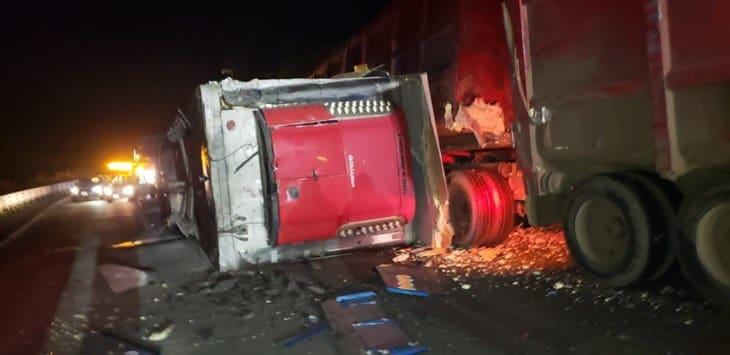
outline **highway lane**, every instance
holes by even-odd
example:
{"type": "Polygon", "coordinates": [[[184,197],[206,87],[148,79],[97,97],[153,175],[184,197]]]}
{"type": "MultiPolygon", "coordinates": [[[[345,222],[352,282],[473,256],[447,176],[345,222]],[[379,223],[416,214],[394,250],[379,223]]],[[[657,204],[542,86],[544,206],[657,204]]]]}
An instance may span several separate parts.
{"type": "Polygon", "coordinates": [[[0,282],[3,286],[0,295],[0,304],[2,319],[0,326],[0,345],[6,354],[30,354],[39,352],[44,345],[48,326],[54,319],[62,294],[67,291],[67,282],[84,240],[104,245],[129,239],[141,231],[142,224],[133,205],[129,203],[120,202],[109,204],[99,201],[75,203],[65,200],[44,212],[11,241],[0,247],[0,282]]]}

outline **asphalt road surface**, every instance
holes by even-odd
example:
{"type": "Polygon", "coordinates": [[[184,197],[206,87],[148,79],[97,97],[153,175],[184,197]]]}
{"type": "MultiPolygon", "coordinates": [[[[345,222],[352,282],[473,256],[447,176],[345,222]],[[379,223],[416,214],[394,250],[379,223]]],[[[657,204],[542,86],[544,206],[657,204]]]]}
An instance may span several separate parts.
{"type": "Polygon", "coordinates": [[[607,290],[592,283],[573,270],[509,275],[450,275],[442,280],[447,293],[423,298],[387,293],[373,266],[392,261],[392,250],[371,251],[290,264],[269,266],[232,274],[211,273],[207,260],[191,240],[176,240],[125,249],[111,248],[115,243],[175,236],[150,226],[134,204],[119,201],[112,204],[100,202],[71,203],[67,201],[52,206],[0,247],[0,281],[4,287],[0,297],[0,354],[123,354],[133,350],[140,354],[335,354],[344,352],[341,341],[332,331],[325,331],[288,348],[281,341],[314,322],[327,322],[320,303],[343,293],[371,290],[377,293],[377,301],[388,317],[396,321],[414,343],[429,347],[431,354],[730,354],[729,317],[696,298],[677,281],[671,280],[639,289],[607,290]],[[109,264],[129,266],[145,272],[146,285],[116,294],[99,270],[109,264]]]}

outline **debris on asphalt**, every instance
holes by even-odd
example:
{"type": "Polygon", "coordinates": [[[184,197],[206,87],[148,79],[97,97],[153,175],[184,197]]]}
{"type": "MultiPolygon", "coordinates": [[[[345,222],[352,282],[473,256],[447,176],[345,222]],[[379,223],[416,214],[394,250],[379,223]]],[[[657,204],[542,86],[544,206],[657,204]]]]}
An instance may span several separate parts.
{"type": "Polygon", "coordinates": [[[551,271],[564,270],[572,266],[561,228],[555,227],[532,227],[530,228],[516,228],[502,244],[492,247],[480,247],[467,250],[459,249],[416,251],[408,248],[399,250],[393,260],[402,260],[401,263],[415,262],[436,267],[442,271],[449,273],[488,274],[508,275],[527,271],[551,271]]]}
{"type": "Polygon", "coordinates": [[[428,347],[415,345],[407,345],[409,346],[398,348],[388,349],[387,354],[392,355],[415,355],[430,351],[428,347]]]}
{"type": "Polygon", "coordinates": [[[158,331],[151,332],[148,338],[151,341],[162,341],[169,337],[170,335],[173,331],[175,327],[176,326],[172,323],[171,323],[158,331]]]}
{"type": "MultiPolygon", "coordinates": [[[[418,344],[411,343],[408,336],[398,323],[387,317],[376,301],[374,292],[368,291],[342,295],[326,301],[322,305],[325,315],[336,335],[338,348],[342,354],[378,353],[389,354],[397,353],[402,354],[416,354],[420,352],[407,352],[409,348],[413,351],[418,344]],[[396,350],[401,352],[392,352],[396,350]]],[[[418,347],[419,351],[425,348],[418,347]]]]}
{"type": "Polygon", "coordinates": [[[410,257],[410,254],[402,253],[404,254],[400,254],[393,258],[393,262],[396,263],[400,263],[408,261],[410,257]]]}
{"type": "Polygon", "coordinates": [[[314,293],[318,295],[322,295],[326,293],[325,290],[320,287],[311,285],[306,287],[308,288],[307,289],[314,293]]]}
{"type": "Polygon", "coordinates": [[[212,293],[224,293],[232,290],[236,285],[236,279],[231,278],[231,279],[222,280],[215,285],[212,290],[212,293]]]}
{"type": "Polygon", "coordinates": [[[111,245],[110,248],[117,249],[124,249],[161,243],[183,239],[183,237],[179,235],[175,234],[170,234],[165,236],[135,240],[122,242],[111,245]]]}
{"type": "Polygon", "coordinates": [[[388,265],[380,265],[375,268],[380,275],[385,285],[388,292],[408,295],[422,297],[426,297],[430,294],[441,294],[444,292],[441,281],[442,277],[434,270],[427,268],[404,265],[390,264],[388,265]]]}
{"type": "Polygon", "coordinates": [[[340,304],[348,306],[351,305],[356,305],[361,303],[368,302],[374,300],[376,294],[370,290],[365,292],[361,292],[337,296],[335,299],[340,304]]]}
{"type": "Polygon", "coordinates": [[[105,279],[111,290],[115,293],[121,293],[131,289],[147,285],[151,280],[152,278],[148,272],[130,267],[116,264],[103,264],[99,266],[99,271],[105,279]]]}

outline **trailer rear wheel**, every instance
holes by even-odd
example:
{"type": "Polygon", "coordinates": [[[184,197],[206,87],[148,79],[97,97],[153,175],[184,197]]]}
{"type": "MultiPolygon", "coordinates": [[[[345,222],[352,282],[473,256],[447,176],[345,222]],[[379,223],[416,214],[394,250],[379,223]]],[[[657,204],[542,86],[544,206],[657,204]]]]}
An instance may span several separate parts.
{"type": "Polygon", "coordinates": [[[682,206],[680,213],[680,218],[682,225],[678,249],[680,264],[684,275],[698,292],[710,301],[730,311],[730,184],[726,183],[720,186],[696,195],[682,206]]]}
{"type": "Polygon", "coordinates": [[[599,175],[591,178],[576,188],[569,204],[564,225],[566,241],[573,258],[582,269],[608,286],[617,287],[627,286],[635,283],[641,279],[650,264],[651,234],[650,212],[642,198],[640,185],[629,179],[599,175]]]}
{"type": "Polygon", "coordinates": [[[650,264],[647,269],[644,280],[654,280],[664,275],[676,260],[676,243],[679,227],[677,220],[677,208],[681,199],[681,195],[671,182],[663,180],[658,177],[639,172],[621,174],[622,178],[632,179],[636,183],[640,184],[646,197],[643,199],[648,203],[652,233],[651,237],[650,264]]]}
{"type": "Polygon", "coordinates": [[[513,195],[508,183],[504,177],[497,172],[489,170],[481,171],[460,171],[452,172],[449,176],[449,215],[455,234],[452,242],[458,247],[469,247],[487,245],[494,245],[502,242],[509,234],[513,227],[515,210],[513,195]]]}

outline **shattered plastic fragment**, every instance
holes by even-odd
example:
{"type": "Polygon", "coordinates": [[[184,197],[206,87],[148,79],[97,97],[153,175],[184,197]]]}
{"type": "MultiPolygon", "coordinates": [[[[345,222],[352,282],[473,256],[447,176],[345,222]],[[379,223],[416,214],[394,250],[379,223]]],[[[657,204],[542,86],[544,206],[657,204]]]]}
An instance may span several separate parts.
{"type": "Polygon", "coordinates": [[[103,264],[99,266],[99,270],[113,292],[118,293],[124,292],[128,290],[146,285],[150,281],[150,277],[147,272],[130,267],[114,264],[103,264]]]}
{"type": "Polygon", "coordinates": [[[175,327],[175,325],[174,324],[170,324],[161,330],[156,332],[152,332],[149,337],[150,342],[151,341],[161,341],[166,339],[171,334],[175,327]]]}

